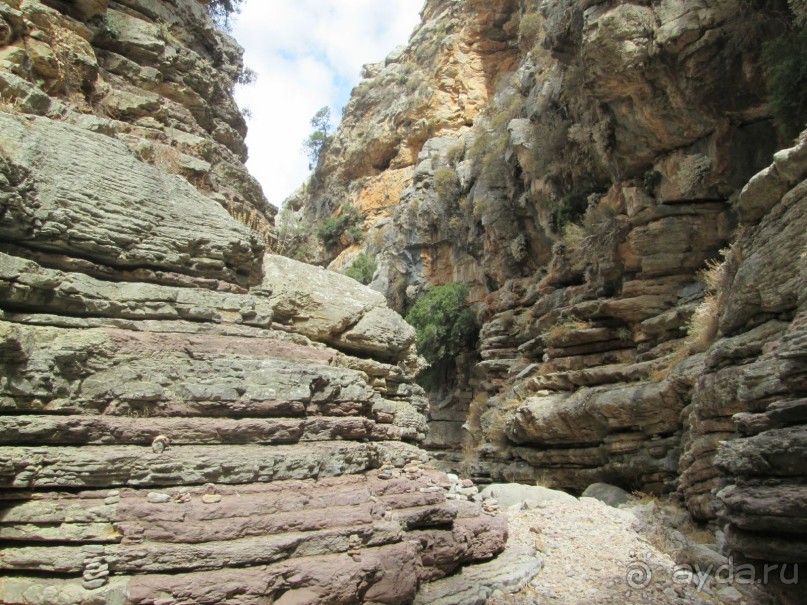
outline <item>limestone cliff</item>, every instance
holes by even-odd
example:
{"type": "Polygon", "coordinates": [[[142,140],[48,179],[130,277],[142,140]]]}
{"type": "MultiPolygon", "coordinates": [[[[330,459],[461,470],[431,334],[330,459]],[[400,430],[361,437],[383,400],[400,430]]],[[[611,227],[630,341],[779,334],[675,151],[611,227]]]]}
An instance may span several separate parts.
{"type": "Polygon", "coordinates": [[[780,538],[782,531],[802,535],[805,514],[803,408],[805,257],[804,138],[790,151],[774,152],[793,143],[777,133],[765,87],[764,44],[805,23],[803,3],[565,0],[550,2],[429,0],[408,48],[392,53],[383,65],[369,66],[311,180],[288,204],[309,223],[340,214],[346,202],[366,213],[364,242],[349,246],[351,237],[319,251],[319,259],[343,268],[360,249],[379,263],[371,285],[404,311],[428,285],[457,281],[468,283],[482,323],[476,361],[458,360],[459,380],[432,394],[428,444],[480,479],[542,481],[577,492],[598,480],[652,493],[679,493],[697,520],[719,520],[736,552],[760,560],[801,561],[807,551],[780,538]],[[418,88],[405,88],[418,75],[418,88]]]}
{"type": "Polygon", "coordinates": [[[425,465],[426,397],[412,379],[419,366],[412,330],[379,294],[335,273],[264,252],[264,241],[274,241],[265,198],[244,167],[244,124],[230,93],[242,73],[239,47],[210,23],[205,3],[194,0],[59,1],[1,0],[0,5],[0,427],[0,602],[12,604],[383,603],[457,603],[472,577],[483,596],[500,586],[516,590],[537,573],[541,562],[530,549],[515,549],[465,575],[448,577],[465,564],[491,559],[504,550],[508,528],[493,503],[481,500],[475,488],[425,465]]]}
{"type": "Polygon", "coordinates": [[[7,111],[47,117],[125,142],[134,156],[157,167],[161,172],[181,176],[245,223],[270,237],[274,208],[266,202],[259,185],[243,166],[247,153],[245,144],[246,124],[231,94],[236,83],[246,79],[241,50],[233,39],[213,26],[207,15],[206,2],[130,0],[118,2],[103,0],[51,0],[44,2],[21,0],[4,0],[0,4],[0,96],[7,111]]]}

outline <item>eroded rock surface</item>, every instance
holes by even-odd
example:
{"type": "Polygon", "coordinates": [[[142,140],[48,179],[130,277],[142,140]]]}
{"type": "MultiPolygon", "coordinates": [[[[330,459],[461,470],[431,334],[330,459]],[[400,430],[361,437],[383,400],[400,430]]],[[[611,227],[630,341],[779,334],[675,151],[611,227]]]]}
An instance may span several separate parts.
{"type": "MultiPolygon", "coordinates": [[[[493,559],[505,549],[507,521],[453,478],[426,465],[428,455],[417,446],[426,435],[426,396],[412,380],[420,366],[413,331],[379,294],[335,273],[263,252],[272,212],[244,166],[244,123],[231,96],[232,85],[243,76],[239,47],[210,23],[204,1],[43,2],[0,1],[0,403],[0,601],[12,605],[259,603],[411,603],[423,585],[458,572],[464,565],[493,559]]],[[[515,583],[535,576],[541,563],[521,562],[515,583]]]]}
{"type": "Polygon", "coordinates": [[[375,258],[378,266],[371,285],[404,311],[431,285],[463,281],[480,320],[478,346],[460,357],[431,395],[427,444],[449,469],[461,469],[483,482],[540,482],[578,493],[597,481],[654,494],[680,494],[695,519],[721,524],[735,553],[758,560],[795,561],[803,558],[803,450],[805,246],[805,137],[782,136],[766,90],[765,43],[804,26],[803,3],[793,2],[778,12],[740,2],[703,3],[677,0],[650,3],[570,1],[530,3],[432,0],[407,48],[394,53],[355,90],[343,124],[309,184],[290,201],[309,224],[340,213],[332,202],[345,199],[366,212],[366,237],[358,247],[346,237],[317,255],[342,272],[359,251],[375,258]],[[426,113],[427,137],[395,141],[385,129],[390,122],[406,124],[407,111],[417,104],[445,109],[426,113]],[[444,84],[461,73],[477,84],[499,82],[477,97],[478,113],[451,111],[473,95],[443,96],[444,84]],[[427,88],[406,91],[391,77],[407,71],[427,76],[427,88]],[[459,49],[489,55],[471,75],[459,49]],[[385,97],[393,89],[405,96],[385,97]]]}

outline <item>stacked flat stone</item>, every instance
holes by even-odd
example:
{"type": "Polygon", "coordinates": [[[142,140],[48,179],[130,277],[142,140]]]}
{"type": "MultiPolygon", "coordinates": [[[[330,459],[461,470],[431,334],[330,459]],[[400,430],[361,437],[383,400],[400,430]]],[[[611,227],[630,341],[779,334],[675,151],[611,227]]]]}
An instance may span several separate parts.
{"type": "MultiPolygon", "coordinates": [[[[463,565],[492,559],[505,548],[507,533],[505,518],[484,515],[478,502],[449,500],[450,479],[432,468],[417,444],[426,434],[424,392],[412,382],[419,365],[412,328],[386,306],[383,296],[345,277],[278,256],[264,255],[261,239],[227,213],[218,198],[132,154],[132,139],[146,130],[142,120],[122,137],[123,125],[73,114],[61,105],[54,117],[0,111],[0,377],[0,602],[12,605],[95,605],[102,603],[185,605],[200,603],[409,603],[425,583],[456,573],[463,565]]],[[[102,54],[119,68],[153,60],[163,46],[147,44],[148,12],[163,16],[165,3],[125,2],[115,10],[122,32],[102,54]]],[[[0,12],[0,17],[29,15],[30,28],[14,27],[21,42],[37,20],[92,36],[75,19],[36,2],[0,12]]],[[[168,19],[198,20],[205,15],[198,2],[179,0],[168,19]]],[[[160,89],[177,92],[174,81],[160,89]]]]}

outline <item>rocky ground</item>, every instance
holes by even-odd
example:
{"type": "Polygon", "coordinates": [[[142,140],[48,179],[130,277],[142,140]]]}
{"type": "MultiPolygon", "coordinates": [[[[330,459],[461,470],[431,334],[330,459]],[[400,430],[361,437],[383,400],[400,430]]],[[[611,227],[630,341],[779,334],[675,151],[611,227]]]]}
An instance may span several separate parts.
{"type": "Polygon", "coordinates": [[[570,496],[516,504],[510,508],[510,543],[534,547],[543,557],[543,570],[517,594],[495,594],[488,605],[519,605],[548,603],[598,605],[652,604],[663,605],[749,604],[766,603],[753,588],[739,580],[732,585],[719,573],[717,579],[707,571],[716,572],[720,566],[720,555],[714,551],[715,560],[710,564],[706,559],[708,546],[698,544],[690,526],[685,537],[669,524],[686,518],[676,514],[673,505],[660,505],[655,501],[632,500],[618,509],[593,498],[576,499],[570,496]],[[701,558],[690,566],[684,561],[693,560],[693,549],[701,558]]]}

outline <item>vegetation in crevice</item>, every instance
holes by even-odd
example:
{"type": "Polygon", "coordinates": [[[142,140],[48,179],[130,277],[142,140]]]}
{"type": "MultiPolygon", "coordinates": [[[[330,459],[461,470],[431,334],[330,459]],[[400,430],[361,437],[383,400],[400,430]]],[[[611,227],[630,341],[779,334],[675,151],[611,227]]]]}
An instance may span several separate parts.
{"type": "Polygon", "coordinates": [[[415,303],[404,319],[416,329],[418,350],[431,366],[424,374],[422,381],[429,385],[448,368],[452,367],[457,357],[472,348],[477,337],[478,331],[477,319],[468,302],[469,291],[466,284],[458,282],[433,286],[415,303]]]}
{"type": "Polygon", "coordinates": [[[359,212],[356,208],[351,205],[347,204],[341,207],[337,216],[327,217],[319,223],[316,233],[318,237],[326,248],[334,248],[339,244],[349,245],[360,242],[363,237],[363,227],[365,216],[359,212]]]}
{"type": "Polygon", "coordinates": [[[345,271],[345,275],[365,285],[370,283],[377,268],[377,263],[375,258],[369,256],[364,253],[360,253],[355,259],[348,269],[345,271]]]}
{"type": "Polygon", "coordinates": [[[764,44],[763,49],[763,59],[766,69],[766,76],[769,99],[769,107],[782,138],[788,140],[795,138],[807,126],[807,24],[798,29],[791,30],[764,44]]]}

